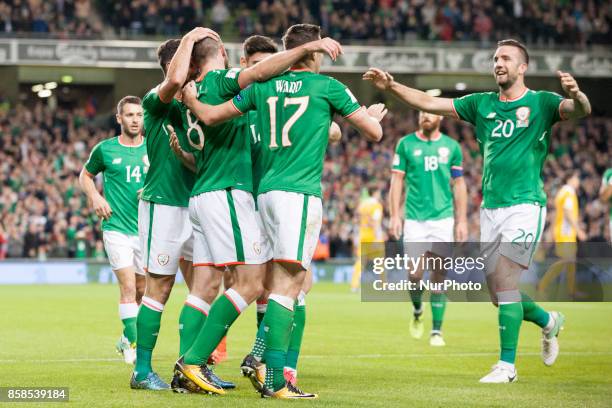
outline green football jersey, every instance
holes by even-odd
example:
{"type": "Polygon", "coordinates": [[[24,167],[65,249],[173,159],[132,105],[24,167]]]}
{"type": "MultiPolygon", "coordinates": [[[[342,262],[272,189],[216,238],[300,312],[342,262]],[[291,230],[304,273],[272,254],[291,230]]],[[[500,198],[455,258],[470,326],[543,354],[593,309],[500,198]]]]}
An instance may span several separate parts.
{"type": "Polygon", "coordinates": [[[549,147],[552,126],[561,119],[559,108],[563,97],[553,92],[526,90],[522,96],[514,100],[502,101],[499,94],[494,92],[474,93],[453,100],[454,108],[459,118],[474,125],[477,139],[483,159],[483,173],[482,180],[483,208],[499,208],[525,203],[532,203],[543,206],[546,204],[546,195],[543,188],[542,169],[549,147]]]}
{"type": "Polygon", "coordinates": [[[261,177],[258,193],[275,190],[295,192],[321,197],[321,180],[324,156],[328,141],[330,124],[334,113],[347,117],[361,108],[357,100],[346,86],[331,77],[306,71],[290,71],[264,82],[251,84],[232,100],[238,111],[257,110],[257,129],[261,136],[261,177]]]}
{"type": "MultiPolygon", "coordinates": [[[[185,110],[186,119],[185,124],[188,139],[196,159],[197,175],[195,184],[192,192],[192,196],[207,192],[231,188],[252,192],[252,177],[250,143],[247,121],[243,116],[215,126],[207,126],[198,120],[189,110],[185,110]]],[[[238,81],[240,69],[209,71],[202,80],[196,84],[199,101],[211,105],[217,105],[227,101],[241,91],[238,81]]]]}
{"type": "MultiPolygon", "coordinates": [[[[609,168],[604,172],[602,180],[602,185],[608,185],[612,184],[612,168],[609,168]]],[[[610,218],[612,221],[612,198],[610,198],[609,203],[609,210],[610,218]]]]}
{"type": "Polygon", "coordinates": [[[262,175],[261,156],[261,135],[257,128],[257,111],[253,110],[245,114],[247,122],[249,135],[250,135],[252,171],[253,189],[254,196],[255,194],[256,196],[262,175]]]}
{"type": "Polygon", "coordinates": [[[143,99],[144,121],[148,155],[151,165],[146,178],[142,198],[147,201],[172,206],[187,207],[195,177],[192,171],[185,167],[170,148],[169,141],[169,133],[167,129],[168,124],[172,125],[177,135],[182,149],[189,150],[181,117],[181,103],[174,99],[169,103],[165,103],[160,100],[156,87],[147,93],[143,99]]]}
{"type": "Polygon", "coordinates": [[[112,211],[111,218],[102,221],[102,231],[116,231],[131,235],[138,235],[138,191],[143,187],[146,175],[149,169],[149,162],[147,156],[147,149],[144,142],[134,147],[121,144],[118,137],[112,137],[97,144],[92,151],[88,160],[85,165],[85,170],[94,175],[103,172],[103,189],[105,198],[109,204],[112,211]]]}
{"type": "Polygon", "coordinates": [[[440,133],[438,137],[431,140],[426,139],[419,131],[401,138],[397,145],[393,163],[392,170],[404,174],[404,178],[406,191],[405,214],[406,219],[422,221],[452,217],[454,212],[451,184],[451,172],[462,172],[462,153],[458,142],[446,135],[440,133]]]}

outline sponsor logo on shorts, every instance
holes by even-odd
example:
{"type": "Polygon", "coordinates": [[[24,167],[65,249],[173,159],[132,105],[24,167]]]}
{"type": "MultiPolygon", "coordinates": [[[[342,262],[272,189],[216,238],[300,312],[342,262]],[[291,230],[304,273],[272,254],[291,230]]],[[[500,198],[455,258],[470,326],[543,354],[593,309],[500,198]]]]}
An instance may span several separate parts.
{"type": "Polygon", "coordinates": [[[253,242],[253,249],[255,253],[255,254],[260,255],[261,253],[261,247],[259,242],[255,242],[254,244],[253,242]]]}
{"type": "Polygon", "coordinates": [[[162,266],[164,266],[168,264],[170,256],[166,254],[159,254],[157,258],[158,263],[162,266]]]}
{"type": "Polygon", "coordinates": [[[113,253],[110,254],[110,259],[111,263],[115,264],[116,263],[119,261],[119,256],[118,254],[113,252],[113,253]]]}

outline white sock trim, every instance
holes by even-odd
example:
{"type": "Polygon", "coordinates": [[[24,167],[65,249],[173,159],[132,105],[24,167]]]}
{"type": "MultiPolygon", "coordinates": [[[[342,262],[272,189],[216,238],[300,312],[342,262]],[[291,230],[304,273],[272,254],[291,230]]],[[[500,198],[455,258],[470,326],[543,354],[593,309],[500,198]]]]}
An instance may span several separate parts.
{"type": "Polygon", "coordinates": [[[499,305],[505,304],[516,303],[521,301],[521,296],[520,291],[516,290],[508,290],[510,291],[506,291],[496,292],[496,294],[497,300],[499,305]]]}
{"type": "Polygon", "coordinates": [[[305,306],[305,301],[306,293],[302,290],[301,290],[298,295],[297,300],[297,305],[300,306],[305,306]]]}
{"type": "Polygon", "coordinates": [[[225,291],[225,295],[235,307],[238,312],[241,313],[248,305],[248,304],[240,294],[235,290],[231,288],[225,291]]]}
{"type": "Polygon", "coordinates": [[[186,299],[185,303],[189,305],[191,307],[197,310],[198,310],[207,316],[208,316],[209,312],[211,306],[207,302],[200,298],[194,295],[189,294],[186,299]]]}
{"type": "Polygon", "coordinates": [[[143,296],[141,302],[141,304],[147,307],[152,310],[160,312],[162,312],[164,308],[163,304],[149,297],[143,296]]]}
{"type": "Polygon", "coordinates": [[[292,311],[294,310],[294,306],[295,300],[290,297],[282,295],[276,294],[270,294],[269,299],[269,301],[272,300],[289,310],[292,311]]]}
{"type": "Polygon", "coordinates": [[[548,312],[549,318],[549,320],[545,327],[544,326],[543,330],[545,333],[549,333],[553,328],[554,327],[556,322],[555,317],[551,312],[548,312]]]}
{"type": "Polygon", "coordinates": [[[119,315],[121,320],[137,317],[138,311],[138,304],[135,302],[131,303],[120,303],[119,306],[119,315]]]}

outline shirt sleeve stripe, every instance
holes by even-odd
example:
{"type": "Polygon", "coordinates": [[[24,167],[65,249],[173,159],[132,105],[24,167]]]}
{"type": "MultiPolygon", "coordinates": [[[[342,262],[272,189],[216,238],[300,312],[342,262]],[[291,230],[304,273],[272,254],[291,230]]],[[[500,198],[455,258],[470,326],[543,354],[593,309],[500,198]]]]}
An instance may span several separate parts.
{"type": "Polygon", "coordinates": [[[455,99],[452,99],[451,101],[451,105],[453,109],[455,115],[457,119],[461,119],[455,107],[455,99]]]}
{"type": "Polygon", "coordinates": [[[242,114],[245,113],[241,111],[235,104],[233,99],[231,99],[231,103],[232,107],[239,113],[242,114]]]}
{"type": "Polygon", "coordinates": [[[344,118],[347,118],[358,112],[358,111],[362,109],[362,108],[360,105],[356,110],[344,116],[344,118]]]}
{"type": "Polygon", "coordinates": [[[392,169],[391,171],[396,173],[405,174],[405,171],[404,171],[397,169],[392,169]]]}
{"type": "Polygon", "coordinates": [[[463,167],[461,166],[451,166],[451,169],[454,169],[463,170],[463,167]]]}

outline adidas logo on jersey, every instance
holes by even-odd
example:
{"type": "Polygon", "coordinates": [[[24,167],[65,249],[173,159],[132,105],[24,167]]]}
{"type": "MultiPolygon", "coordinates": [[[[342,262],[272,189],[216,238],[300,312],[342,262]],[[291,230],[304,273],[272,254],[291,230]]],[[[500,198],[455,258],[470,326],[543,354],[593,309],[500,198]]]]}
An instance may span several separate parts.
{"type": "Polygon", "coordinates": [[[115,158],[114,160],[113,158],[112,164],[120,164],[122,162],[122,158],[115,158]]]}

